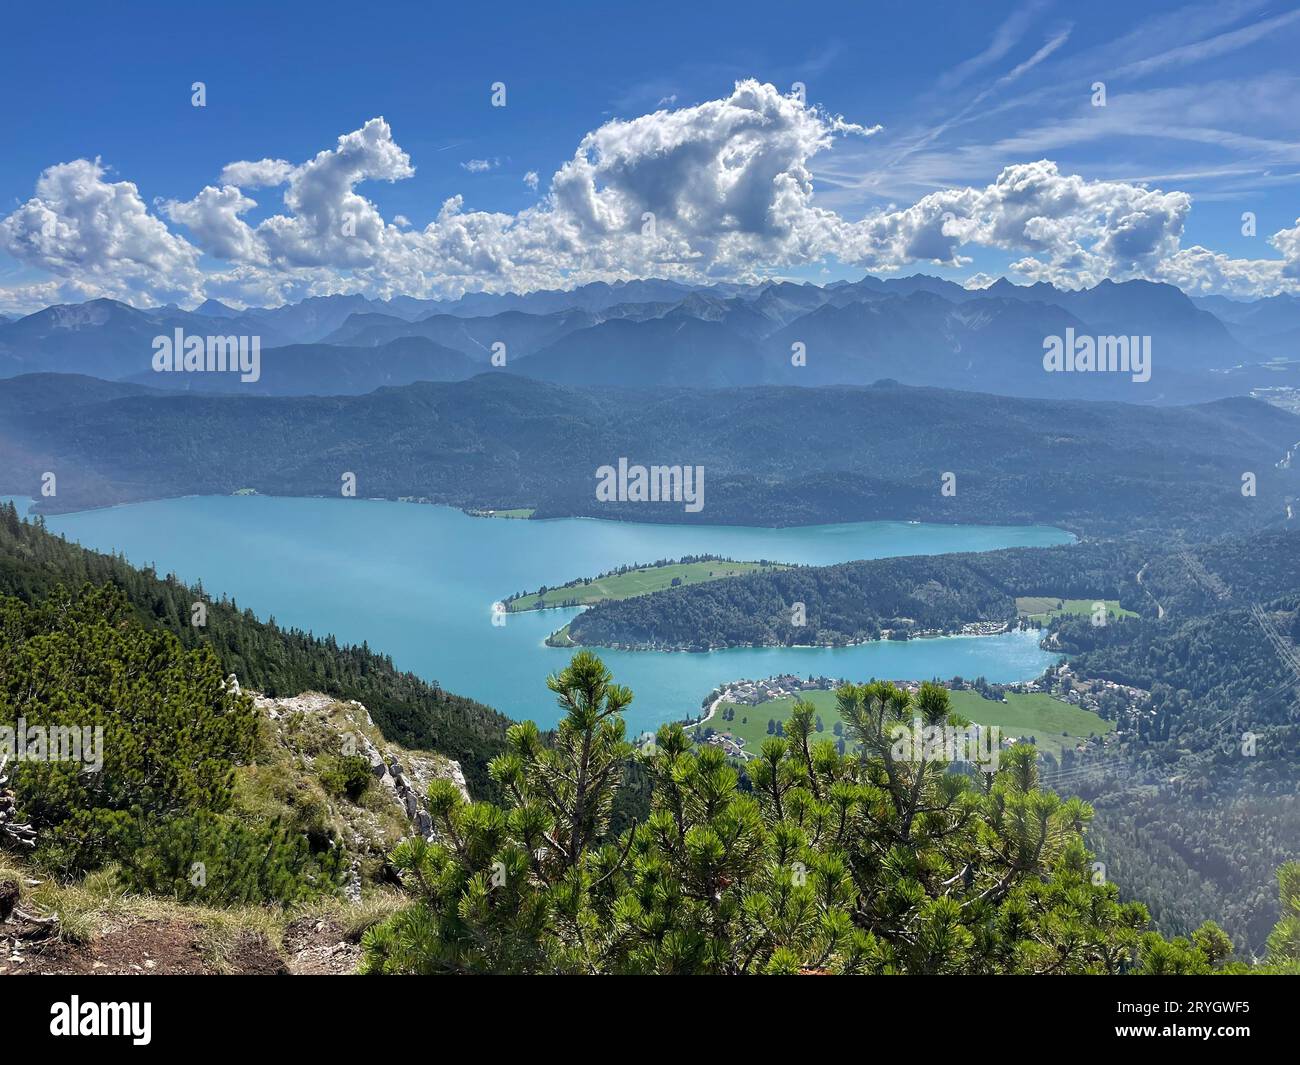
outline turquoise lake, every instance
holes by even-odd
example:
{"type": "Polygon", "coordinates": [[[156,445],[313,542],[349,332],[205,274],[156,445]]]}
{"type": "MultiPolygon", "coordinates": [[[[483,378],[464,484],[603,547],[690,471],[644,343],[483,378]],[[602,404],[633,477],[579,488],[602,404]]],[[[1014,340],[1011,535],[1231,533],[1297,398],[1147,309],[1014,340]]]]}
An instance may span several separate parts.
{"type": "MultiPolygon", "coordinates": [[[[248,497],[194,497],[48,517],[49,528],[91,548],[122,552],[131,562],[199,581],[212,596],[229,595],[262,617],[390,653],[396,665],[518,717],[553,725],[559,713],[543,679],[564,666],[570,653],[545,646],[543,640],[578,611],[569,608],[509,615],[504,626],[492,625],[492,604],[508,595],[591,575],[625,564],[707,553],[745,560],[764,558],[800,564],[826,564],[857,559],[1070,543],[1072,535],[1052,527],[945,526],[882,522],[776,529],[638,524],[587,519],[521,520],[474,518],[450,508],[372,500],[248,497]]],[[[1056,658],[1038,648],[1035,633],[1018,633],[989,637],[954,637],[831,648],[733,649],[702,654],[600,651],[617,678],[636,693],[627,724],[635,732],[698,712],[702,699],[720,682],[785,673],[902,679],[982,675],[997,683],[1032,678],[1056,658]]]]}

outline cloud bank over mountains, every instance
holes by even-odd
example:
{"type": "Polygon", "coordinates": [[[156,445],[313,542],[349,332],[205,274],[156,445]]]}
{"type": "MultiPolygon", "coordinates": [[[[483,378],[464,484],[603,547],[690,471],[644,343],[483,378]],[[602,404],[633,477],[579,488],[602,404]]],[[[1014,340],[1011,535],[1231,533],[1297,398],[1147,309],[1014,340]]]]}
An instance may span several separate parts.
{"type": "Polygon", "coordinates": [[[232,162],[192,199],[148,201],[130,180],[113,180],[102,160],[79,159],[50,166],[39,177],[32,197],[0,221],[0,248],[49,279],[0,290],[0,309],[31,310],[40,305],[108,296],[141,306],[172,301],[191,306],[209,297],[236,304],[273,305],[313,295],[354,292],[375,296],[456,296],[468,291],[528,290],[634,278],[758,280],[771,273],[830,260],[879,273],[924,264],[967,265],[963,249],[989,247],[1015,255],[1011,269],[1023,278],[1072,288],[1137,277],[1174,283],[1190,292],[1250,296],[1300,291],[1300,222],[1267,238],[1277,258],[1241,259],[1181,242],[1193,199],[1185,192],[1066,174],[1046,158],[1009,165],[982,187],[943,188],[903,207],[891,206],[851,219],[816,202],[812,161],[842,138],[870,138],[880,127],[856,124],[755,80],[744,80],[725,98],[608,122],[584,136],[573,155],[547,180],[525,175],[539,202],[514,214],[472,210],[459,194],[446,200],[423,229],[397,215],[388,220],[359,187],[411,178],[416,167],[383,117],[373,118],[303,163],[274,159],[232,162]],[[282,206],[259,220],[251,219],[278,194],[282,206]]]}

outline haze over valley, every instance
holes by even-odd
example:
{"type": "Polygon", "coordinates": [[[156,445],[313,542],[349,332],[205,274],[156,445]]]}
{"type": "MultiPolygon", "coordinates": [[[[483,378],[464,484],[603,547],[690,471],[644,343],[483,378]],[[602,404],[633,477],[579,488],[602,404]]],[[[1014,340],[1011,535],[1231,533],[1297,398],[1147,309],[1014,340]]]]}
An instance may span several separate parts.
{"type": "MultiPolygon", "coordinates": [[[[0,88],[21,114],[0,173],[0,974],[211,974],[1300,975],[1300,111],[1295,105],[1300,9],[1159,0],[1151,7],[1027,0],[1001,5],[674,7],[645,16],[591,5],[338,11],[311,7],[86,11],[60,28],[39,8],[15,13],[0,88]]],[[[962,1003],[1048,1039],[1122,1028],[1142,995],[1034,983],[1008,1016],[1005,996],[969,980],[962,1003]]],[[[1151,991],[1191,1010],[1137,1035],[1249,1036],[1260,980],[1151,991]]],[[[55,1003],[50,1037],[87,1035],[104,995],[84,994],[89,1013],[55,1003]]],[[[387,1017],[401,998],[362,989],[355,1017],[387,1017]]],[[[171,1026],[199,1031],[194,1007],[161,995],[171,1026]]],[[[238,1014],[269,1023],[270,998],[238,1014]]]]}

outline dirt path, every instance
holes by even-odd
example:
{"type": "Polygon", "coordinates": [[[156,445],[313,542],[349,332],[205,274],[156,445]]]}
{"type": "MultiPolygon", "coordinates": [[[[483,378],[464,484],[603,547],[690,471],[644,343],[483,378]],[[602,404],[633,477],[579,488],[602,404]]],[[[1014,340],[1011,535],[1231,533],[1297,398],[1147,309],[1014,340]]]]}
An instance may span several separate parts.
{"type": "Polygon", "coordinates": [[[1139,586],[1143,588],[1144,593],[1156,604],[1158,612],[1158,619],[1163,619],[1165,615],[1165,611],[1163,606],[1143,584],[1143,574],[1150,563],[1145,563],[1136,575],[1136,581],[1139,586]]]}
{"type": "Polygon", "coordinates": [[[274,975],[290,972],[285,960],[262,938],[244,934],[226,951],[222,966],[214,966],[204,948],[201,929],[184,921],[139,919],[96,933],[88,943],[74,943],[57,940],[8,942],[0,963],[0,971],[12,975],[197,975],[225,973],[274,975]]]}

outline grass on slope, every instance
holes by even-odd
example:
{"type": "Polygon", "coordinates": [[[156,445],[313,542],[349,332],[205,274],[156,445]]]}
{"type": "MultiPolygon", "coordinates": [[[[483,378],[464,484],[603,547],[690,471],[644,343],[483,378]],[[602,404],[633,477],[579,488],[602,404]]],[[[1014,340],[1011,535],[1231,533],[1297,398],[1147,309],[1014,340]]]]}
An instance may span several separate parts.
{"type": "Polygon", "coordinates": [[[1122,608],[1117,600],[1085,599],[1064,599],[1053,597],[1017,597],[1016,604],[1018,613],[1045,624],[1056,617],[1064,615],[1091,616],[1095,603],[1101,602],[1105,604],[1108,617],[1114,621],[1120,618],[1137,616],[1135,612],[1122,608]]]}
{"type": "Polygon", "coordinates": [[[692,585],[752,573],[789,568],[783,565],[754,562],[706,561],[642,567],[591,579],[573,581],[563,586],[506,600],[506,610],[514,612],[570,605],[592,605],[599,602],[626,599],[679,586],[692,585]]]}
{"type": "MultiPolygon", "coordinates": [[[[124,892],[118,883],[116,866],[110,865],[73,882],[62,881],[6,852],[0,852],[0,882],[12,881],[19,886],[19,906],[37,918],[57,917],[54,940],[26,946],[22,954],[0,957],[0,973],[77,971],[75,966],[61,971],[60,965],[94,958],[93,945],[109,936],[127,940],[138,927],[157,929],[169,937],[183,931],[192,932],[198,949],[193,961],[215,974],[239,970],[232,967],[242,947],[261,942],[275,955],[286,954],[286,934],[292,921],[320,927],[322,921],[338,928],[340,937],[355,943],[368,928],[385,920],[408,903],[409,897],[389,884],[368,890],[356,901],[325,897],[290,908],[274,905],[249,905],[214,907],[179,903],[175,899],[124,892]]],[[[145,967],[153,961],[142,955],[145,967]]]]}
{"type": "MultiPolygon", "coordinates": [[[[1041,749],[1059,757],[1061,750],[1092,734],[1101,735],[1112,730],[1114,726],[1090,711],[1059,700],[1045,693],[1008,694],[1006,703],[985,699],[975,690],[950,691],[951,708],[958,714],[978,724],[1000,727],[1004,737],[1033,738],[1041,749]]],[[[710,728],[720,733],[730,732],[734,739],[743,740],[745,752],[756,752],[769,734],[768,721],[784,723],[789,717],[795,700],[786,697],[751,706],[722,703],[712,720],[696,728],[710,728]]],[[[815,735],[816,739],[837,738],[833,728],[840,721],[834,691],[812,691],[803,693],[804,700],[815,705],[824,729],[815,735]]]]}

